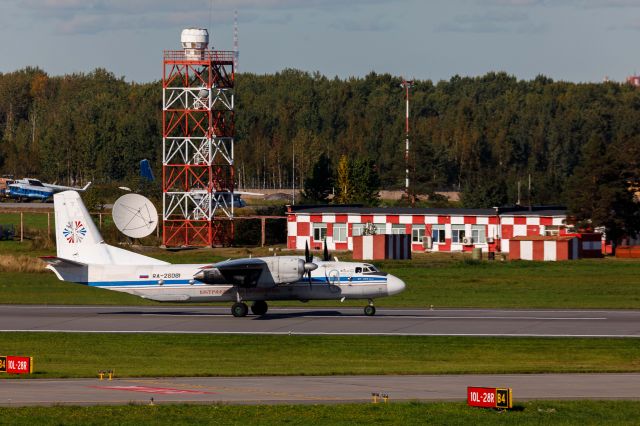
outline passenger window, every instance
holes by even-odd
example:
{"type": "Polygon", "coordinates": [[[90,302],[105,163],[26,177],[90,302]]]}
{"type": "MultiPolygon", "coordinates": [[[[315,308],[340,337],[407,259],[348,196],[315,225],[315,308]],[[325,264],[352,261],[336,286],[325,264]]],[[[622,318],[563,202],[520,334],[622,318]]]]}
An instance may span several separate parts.
{"type": "Polygon", "coordinates": [[[355,273],[362,273],[362,268],[360,267],[356,267],[355,269],[355,273]]]}

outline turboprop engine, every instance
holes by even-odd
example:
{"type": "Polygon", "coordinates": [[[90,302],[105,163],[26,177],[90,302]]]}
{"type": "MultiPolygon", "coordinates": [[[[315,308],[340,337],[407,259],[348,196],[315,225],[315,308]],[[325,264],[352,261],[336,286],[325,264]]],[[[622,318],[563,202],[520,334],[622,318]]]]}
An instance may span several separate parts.
{"type": "Polygon", "coordinates": [[[281,256],[279,257],[271,257],[224,261],[216,264],[195,274],[194,278],[207,284],[231,284],[243,287],[270,287],[275,285],[296,282],[302,279],[306,273],[310,277],[310,272],[316,269],[317,265],[310,261],[306,261],[295,256],[281,256]]]}

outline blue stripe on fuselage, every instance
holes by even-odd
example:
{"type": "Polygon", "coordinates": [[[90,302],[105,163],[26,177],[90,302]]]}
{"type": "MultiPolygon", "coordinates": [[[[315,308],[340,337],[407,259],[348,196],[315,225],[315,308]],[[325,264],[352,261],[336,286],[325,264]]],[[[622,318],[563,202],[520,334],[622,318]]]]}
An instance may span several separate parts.
{"type": "MultiPolygon", "coordinates": [[[[128,281],[95,281],[84,283],[85,285],[97,287],[114,287],[137,286],[159,286],[158,280],[147,280],[143,281],[139,280],[132,280],[128,281]]],[[[351,277],[341,276],[339,280],[340,284],[352,282],[357,283],[369,283],[371,284],[386,283],[386,277],[364,276],[357,276],[351,277]]],[[[179,280],[163,280],[163,285],[207,285],[199,281],[181,279],[179,280]]],[[[320,277],[312,277],[311,282],[314,283],[326,283],[328,279],[320,277]]],[[[303,284],[308,283],[307,279],[303,279],[297,282],[303,284]]],[[[330,279],[331,284],[335,282],[335,280],[330,279]]]]}

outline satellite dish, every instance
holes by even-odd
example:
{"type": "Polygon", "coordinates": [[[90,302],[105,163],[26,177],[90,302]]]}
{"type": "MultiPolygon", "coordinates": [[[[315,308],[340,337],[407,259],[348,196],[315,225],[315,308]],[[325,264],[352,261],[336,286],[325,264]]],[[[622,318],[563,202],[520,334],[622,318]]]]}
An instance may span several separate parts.
{"type": "Polygon", "coordinates": [[[137,194],[125,194],[116,200],[112,210],[112,217],[117,228],[124,234],[132,238],[142,238],[148,236],[155,230],[158,220],[158,214],[156,209],[152,202],[144,196],[137,194]]]}

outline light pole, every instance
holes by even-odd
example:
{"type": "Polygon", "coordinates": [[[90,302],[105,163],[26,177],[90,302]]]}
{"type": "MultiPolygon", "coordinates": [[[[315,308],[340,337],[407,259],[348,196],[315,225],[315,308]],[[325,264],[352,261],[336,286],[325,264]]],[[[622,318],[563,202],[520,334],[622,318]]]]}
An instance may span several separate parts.
{"type": "Polygon", "coordinates": [[[413,206],[414,201],[410,194],[409,183],[409,151],[410,147],[409,138],[409,89],[415,85],[413,80],[408,81],[403,78],[401,85],[405,90],[406,113],[405,118],[405,185],[405,190],[407,199],[413,206]]]}

